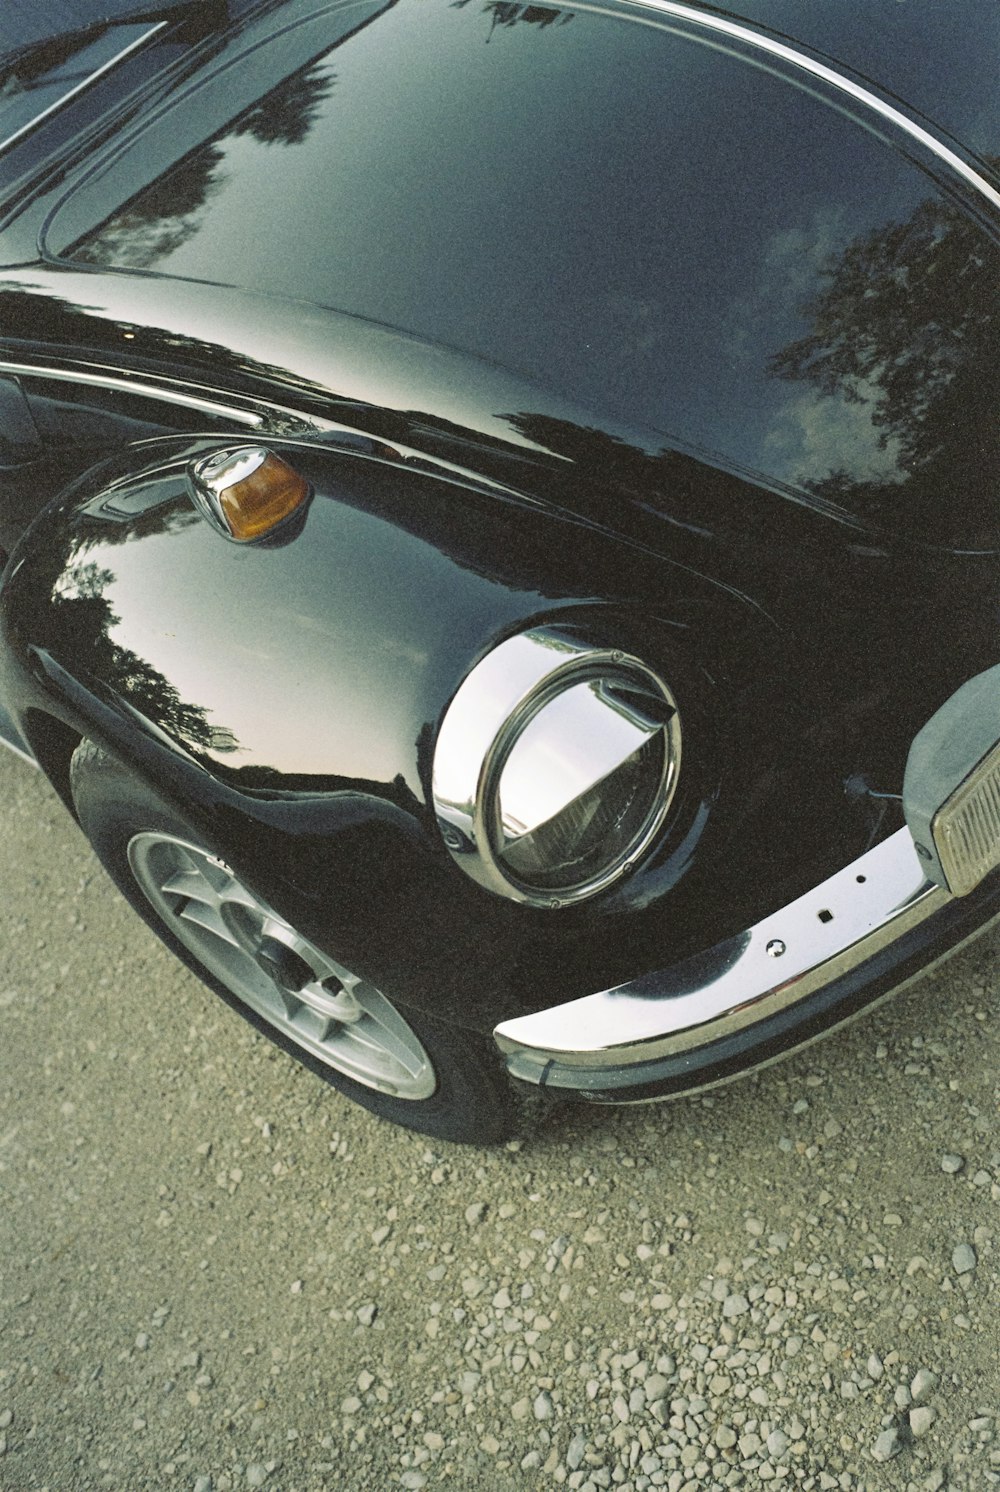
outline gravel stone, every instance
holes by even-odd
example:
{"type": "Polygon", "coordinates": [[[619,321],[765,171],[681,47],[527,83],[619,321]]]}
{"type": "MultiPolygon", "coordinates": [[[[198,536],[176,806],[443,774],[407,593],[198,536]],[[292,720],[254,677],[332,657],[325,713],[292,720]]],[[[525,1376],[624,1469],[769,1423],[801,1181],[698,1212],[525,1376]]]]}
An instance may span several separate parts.
{"type": "Polygon", "coordinates": [[[955,1248],[952,1257],[952,1262],[956,1273],[960,1275],[974,1271],[978,1263],[975,1249],[969,1243],[962,1243],[955,1248]]]}
{"type": "Polygon", "coordinates": [[[539,1421],[544,1421],[551,1418],[553,1414],[553,1402],[550,1395],[543,1391],[538,1394],[533,1403],[533,1411],[535,1419],[539,1421]]]}
{"type": "Polygon", "coordinates": [[[781,1429],[774,1429],[767,1437],[766,1443],[769,1455],[772,1459],[780,1461],[787,1451],[790,1442],[787,1435],[781,1429]]]}
{"type": "Polygon", "coordinates": [[[571,1471],[576,1471],[582,1464],[586,1450],[587,1442],[586,1436],[581,1432],[577,1432],[571,1439],[568,1446],[565,1459],[567,1465],[571,1471]]]}
{"type": "Polygon", "coordinates": [[[898,1428],[894,1426],[884,1430],[878,1437],[873,1448],[873,1456],[877,1461],[886,1462],[899,1454],[903,1447],[898,1428]]]}
{"type": "Polygon", "coordinates": [[[930,1406],[923,1405],[912,1408],[909,1413],[909,1424],[912,1433],[916,1438],[920,1438],[927,1434],[935,1418],[935,1410],[930,1406]]]}
{"type": "Polygon", "coordinates": [[[912,1400],[916,1404],[923,1402],[937,1386],[939,1376],[931,1370],[926,1368],[920,1368],[913,1377],[910,1386],[910,1392],[912,1400]]]}
{"type": "Polygon", "coordinates": [[[963,1169],[965,1165],[965,1161],[962,1156],[955,1154],[944,1154],[941,1158],[941,1170],[946,1173],[954,1175],[960,1173],[963,1169]]]}

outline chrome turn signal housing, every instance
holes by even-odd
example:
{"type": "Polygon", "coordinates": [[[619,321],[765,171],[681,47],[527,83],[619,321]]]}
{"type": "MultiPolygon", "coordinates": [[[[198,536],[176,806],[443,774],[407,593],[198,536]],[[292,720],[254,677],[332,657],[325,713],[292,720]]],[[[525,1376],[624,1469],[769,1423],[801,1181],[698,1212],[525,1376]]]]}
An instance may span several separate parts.
{"type": "Polygon", "coordinates": [[[310,495],[310,485],[281,457],[261,446],[241,446],[216,452],[193,463],[188,472],[190,489],[197,506],[219,532],[234,542],[247,543],[267,537],[299,511],[310,495]]]}
{"type": "Polygon", "coordinates": [[[641,660],[623,651],[599,648],[551,628],[538,628],[505,640],[476,665],[461,685],[443,718],[434,757],[433,796],[438,824],[447,848],[463,871],[491,892],[540,908],[579,903],[609,888],[641,861],[656,843],[675,793],[681,758],[681,724],[676,702],[667,683],[641,660]]]}

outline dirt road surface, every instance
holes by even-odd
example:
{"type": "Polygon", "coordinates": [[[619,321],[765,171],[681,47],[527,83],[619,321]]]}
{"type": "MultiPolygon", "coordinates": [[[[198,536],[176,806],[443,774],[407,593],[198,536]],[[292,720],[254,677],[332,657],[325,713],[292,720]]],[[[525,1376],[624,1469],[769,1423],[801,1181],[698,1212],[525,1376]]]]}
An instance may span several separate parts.
{"type": "Polygon", "coordinates": [[[845,1032],[758,1076],[705,1097],[648,1109],[563,1111],[535,1139],[489,1152],[436,1145],[375,1121],[298,1069],[180,969],[120,900],[43,778],[20,760],[0,752],[0,1484],[2,1492],[179,1489],[189,1492],[380,1492],[384,1489],[658,1488],[961,1489],[1000,1487],[1000,1000],[995,933],[845,1032]]]}

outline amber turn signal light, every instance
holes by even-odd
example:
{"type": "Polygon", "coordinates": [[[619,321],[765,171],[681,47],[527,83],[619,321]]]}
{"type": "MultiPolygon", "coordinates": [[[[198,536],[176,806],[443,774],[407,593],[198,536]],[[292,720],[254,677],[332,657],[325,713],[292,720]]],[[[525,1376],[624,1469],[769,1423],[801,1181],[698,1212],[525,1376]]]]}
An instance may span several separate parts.
{"type": "Polygon", "coordinates": [[[204,514],[228,538],[237,542],[251,542],[268,536],[300,509],[311,494],[309,484],[291,465],[274,453],[262,447],[241,447],[216,453],[193,464],[189,473],[193,495],[204,514]]]}

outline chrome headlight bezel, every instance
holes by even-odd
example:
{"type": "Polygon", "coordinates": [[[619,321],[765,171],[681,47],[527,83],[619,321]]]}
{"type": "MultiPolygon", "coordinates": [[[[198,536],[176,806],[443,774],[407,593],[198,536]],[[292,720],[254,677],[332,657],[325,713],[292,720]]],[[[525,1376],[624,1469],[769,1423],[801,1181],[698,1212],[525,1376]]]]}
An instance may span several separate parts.
{"type": "Polygon", "coordinates": [[[594,645],[553,627],[539,627],[511,637],[492,650],[469,672],[447,709],[438,736],[433,767],[433,800],[439,828],[455,863],[477,883],[496,894],[531,906],[551,908],[579,904],[605,891],[633,869],[656,844],[675,794],[681,759],[681,722],[675,697],[663,677],[631,652],[594,645]],[[621,845],[609,845],[606,858],[580,879],[539,884],[516,872],[504,856],[514,842],[501,806],[503,793],[531,804],[534,826],[524,830],[524,839],[545,827],[546,792],[552,798],[551,822],[587,793],[595,793],[629,763],[647,741],[657,759],[643,784],[643,801],[629,800],[633,822],[621,845]],[[542,785],[530,782],[531,773],[510,766],[519,746],[527,768],[543,763],[548,747],[558,748],[554,732],[583,722],[577,743],[581,790],[558,803],[554,769],[542,785]]]}

